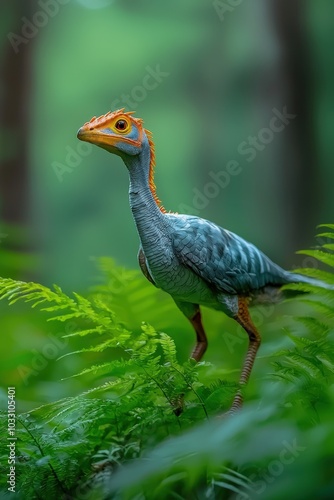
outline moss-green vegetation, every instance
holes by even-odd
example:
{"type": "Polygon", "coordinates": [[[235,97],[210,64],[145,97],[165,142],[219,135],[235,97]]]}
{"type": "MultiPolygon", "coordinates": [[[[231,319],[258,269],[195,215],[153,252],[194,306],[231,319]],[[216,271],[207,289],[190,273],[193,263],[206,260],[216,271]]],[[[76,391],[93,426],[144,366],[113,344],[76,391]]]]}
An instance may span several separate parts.
{"type": "MultiPolygon", "coordinates": [[[[334,291],[307,285],[288,287],[311,292],[297,300],[305,303],[303,316],[289,318],[287,329],[277,323],[285,342],[266,355],[266,376],[259,379],[255,372],[246,393],[245,409],[234,417],[214,418],[227,410],[237,386],[233,376],[227,378],[222,367],[204,361],[198,365],[191,361],[179,362],[173,337],[144,322],[135,329],[125,324],[122,309],[146,319],[146,310],[159,308],[154,287],[144,287],[136,272],[118,269],[110,259],[102,259],[99,263],[104,276],[103,282],[88,294],[68,296],[57,286],[52,290],[38,284],[0,279],[0,296],[11,304],[22,300],[45,312],[50,320],[69,325],[66,336],[71,346],[79,337],[73,357],[92,353],[94,363],[72,376],[88,378],[87,390],[83,393],[55,401],[17,416],[17,493],[10,498],[137,499],[232,499],[331,498],[333,493],[334,441],[333,409],[334,405],[334,291]],[[110,360],[95,363],[106,352],[110,360]],[[175,411],[182,403],[184,412],[178,417],[175,411]]],[[[334,274],[318,269],[319,262],[334,267],[334,225],[326,226],[326,242],[320,249],[304,252],[314,259],[314,267],[303,271],[334,285],[334,274]]],[[[7,492],[7,413],[2,414],[1,474],[3,490],[7,492]]]]}

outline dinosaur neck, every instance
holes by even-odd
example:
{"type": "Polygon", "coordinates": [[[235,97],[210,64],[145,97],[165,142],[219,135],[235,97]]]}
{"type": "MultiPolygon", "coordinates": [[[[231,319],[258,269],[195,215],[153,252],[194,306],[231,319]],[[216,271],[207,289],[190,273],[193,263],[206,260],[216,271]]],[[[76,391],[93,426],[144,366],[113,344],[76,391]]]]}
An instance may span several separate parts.
{"type": "Polygon", "coordinates": [[[156,195],[153,177],[154,173],[154,151],[148,140],[144,142],[141,153],[135,156],[127,156],[124,161],[129,171],[130,179],[129,197],[130,201],[130,205],[140,238],[146,256],[155,245],[158,238],[160,242],[166,232],[166,223],[164,215],[165,210],[160,205],[160,203],[156,195]]]}

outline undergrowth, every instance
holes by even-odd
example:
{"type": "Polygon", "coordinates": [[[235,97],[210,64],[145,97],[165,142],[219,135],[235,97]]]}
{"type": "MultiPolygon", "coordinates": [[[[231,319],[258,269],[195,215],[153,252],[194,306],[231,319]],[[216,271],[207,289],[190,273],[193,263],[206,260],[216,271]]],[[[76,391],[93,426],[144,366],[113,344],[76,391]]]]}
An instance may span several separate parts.
{"type": "MultiPolygon", "coordinates": [[[[333,469],[334,443],[333,409],[334,401],[334,291],[307,285],[289,285],[290,290],[310,292],[297,299],[305,304],[303,315],[289,318],[287,329],[280,326],[286,343],[266,357],[267,376],[252,382],[246,398],[247,402],[242,412],[230,418],[215,418],[227,409],[237,388],[237,384],[223,376],[222,370],[207,362],[179,362],[173,338],[150,324],[143,323],[134,329],[129,328],[119,314],[120,296],[142,312],[145,320],[145,307],[159,308],[148,291],[145,297],[138,294],[142,282],[135,272],[117,268],[110,259],[101,259],[99,265],[105,280],[85,296],[75,294],[68,296],[56,285],[52,290],[39,284],[16,281],[6,278],[0,279],[0,297],[12,305],[22,300],[48,314],[48,321],[76,324],[66,336],[71,342],[74,337],[80,338],[82,347],[70,355],[77,356],[85,352],[97,353],[110,352],[110,360],[84,369],[72,377],[90,376],[96,382],[83,393],[40,406],[29,413],[17,415],[16,494],[7,491],[7,413],[1,414],[1,472],[4,497],[31,499],[39,498],[94,499],[178,499],[309,498],[331,498],[334,491],[333,469]],[[177,415],[181,405],[184,411],[177,415]]],[[[303,252],[312,258],[315,267],[299,271],[334,285],[334,274],[319,269],[320,263],[334,268],[334,225],[327,225],[321,236],[326,241],[320,248],[303,252]]]]}

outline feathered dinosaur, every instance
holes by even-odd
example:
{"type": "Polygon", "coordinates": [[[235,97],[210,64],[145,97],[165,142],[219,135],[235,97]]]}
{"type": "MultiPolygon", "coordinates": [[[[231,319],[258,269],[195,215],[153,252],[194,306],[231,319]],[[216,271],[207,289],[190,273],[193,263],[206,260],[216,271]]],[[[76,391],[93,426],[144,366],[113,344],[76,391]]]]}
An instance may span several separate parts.
{"type": "MultiPolygon", "coordinates": [[[[322,286],[326,285],[311,278],[287,272],[274,263],[252,244],[209,221],[195,216],[166,212],[157,196],[154,181],[155,157],[154,145],[151,133],[143,127],[143,120],[134,117],[132,112],[126,112],[122,109],[93,118],[79,129],[77,136],[81,140],[89,142],[121,157],[129,172],[130,180],[129,196],[131,208],[140,240],[140,247],[138,257],[140,267],[144,275],[152,284],[170,294],[179,308],[194,326],[197,341],[191,355],[196,361],[200,360],[207,349],[208,343],[201,319],[200,304],[223,312],[238,322],[246,332],[249,338],[249,343],[240,378],[240,385],[247,384],[261,340],[260,334],[251,319],[248,305],[264,300],[268,302],[275,301],[279,298],[281,286],[290,283],[309,283],[322,286]]],[[[238,390],[231,407],[231,412],[242,406],[242,393],[238,390]]]]}

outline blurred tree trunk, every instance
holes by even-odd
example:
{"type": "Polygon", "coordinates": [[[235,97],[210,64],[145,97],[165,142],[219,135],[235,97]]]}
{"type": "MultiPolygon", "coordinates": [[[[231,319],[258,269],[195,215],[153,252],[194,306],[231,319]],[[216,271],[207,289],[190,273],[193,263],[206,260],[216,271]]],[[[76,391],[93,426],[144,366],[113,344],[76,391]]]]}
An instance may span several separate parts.
{"type": "MultiPolygon", "coordinates": [[[[2,7],[2,16],[7,22],[3,24],[5,39],[2,50],[0,62],[1,66],[1,111],[0,120],[1,146],[0,193],[0,214],[2,222],[6,224],[21,227],[27,224],[29,208],[28,203],[28,189],[29,183],[28,160],[29,112],[30,103],[29,94],[31,71],[31,55],[33,40],[25,38],[22,33],[23,17],[31,20],[32,8],[32,0],[7,0],[2,7]]],[[[13,246],[13,242],[9,237],[6,241],[6,246],[13,246]]]]}
{"type": "MultiPolygon", "coordinates": [[[[284,265],[290,266],[292,257],[297,248],[308,247],[313,243],[315,226],[318,222],[317,209],[319,198],[319,178],[316,171],[316,157],[312,115],[312,89],[310,56],[308,52],[307,33],[304,20],[306,5],[300,0],[292,2],[287,0],[264,0],[256,4],[262,15],[257,20],[253,13],[247,18],[247,4],[243,3],[239,7],[227,12],[223,23],[208,21],[212,27],[207,45],[203,46],[203,53],[197,50],[193,60],[187,60],[188,67],[194,67],[185,85],[188,96],[192,92],[194,102],[199,114],[199,123],[208,124],[216,120],[216,112],[222,115],[221,121],[231,142],[235,140],[232,133],[239,128],[239,142],[249,134],[237,120],[255,103],[254,118],[263,117],[263,126],[267,126],[272,106],[281,111],[286,107],[287,113],[296,115],[284,132],[266,152],[268,161],[271,150],[273,178],[277,177],[271,210],[277,205],[278,212],[273,221],[280,239],[273,247],[279,247],[273,255],[284,265]],[[262,42],[274,45],[277,38],[280,56],[273,54],[274,60],[268,61],[267,50],[259,48],[257,61],[251,63],[259,68],[256,74],[249,71],[250,62],[245,57],[239,68],[223,64],[223,59],[227,43],[233,43],[233,27],[238,25],[237,16],[244,16],[245,28],[250,33],[259,27],[261,22],[268,22],[268,31],[261,32],[262,42]],[[227,80],[226,67],[241,71],[246,85],[236,79],[239,91],[243,93],[235,103],[236,109],[235,115],[226,115],[223,107],[229,108],[226,95],[236,100],[236,93],[227,80]],[[281,140],[279,152],[275,149],[281,140]],[[241,104],[246,110],[240,112],[241,104]]],[[[226,191],[221,191],[219,197],[213,198],[205,209],[205,216],[230,227],[233,222],[234,213],[238,213],[238,227],[243,235],[253,240],[258,230],[257,242],[263,230],[254,227],[250,232],[245,226],[243,232],[240,220],[248,205],[252,225],[258,219],[258,226],[269,221],[263,211],[259,215],[251,205],[256,191],[250,196],[244,184],[249,180],[247,164],[242,163],[243,175],[236,183],[232,182],[226,191]],[[216,214],[224,213],[224,219],[220,221],[216,214]],[[225,213],[224,204],[228,209],[225,213]]],[[[222,161],[222,167],[217,167],[217,138],[210,127],[201,126],[201,139],[196,156],[196,164],[202,187],[209,181],[208,169],[224,168],[228,159],[245,160],[233,152],[222,161]]],[[[259,199],[263,206],[271,201],[269,194],[259,193],[259,199]]],[[[261,182],[261,169],[253,167],[255,183],[261,182]]],[[[258,154],[255,164],[260,167],[264,157],[258,154]]],[[[202,23],[206,22],[203,12],[202,23]]],[[[238,142],[234,148],[237,152],[238,142]]]]}
{"type": "Polygon", "coordinates": [[[281,64],[278,84],[282,90],[282,104],[287,107],[288,112],[297,115],[287,131],[286,155],[281,166],[281,184],[280,188],[285,201],[283,214],[285,225],[285,236],[292,252],[299,248],[312,244],[315,226],[318,222],[317,217],[317,208],[320,197],[320,187],[316,170],[316,157],[312,110],[313,92],[311,58],[308,48],[308,38],[306,30],[306,4],[301,0],[290,1],[275,0],[271,2],[274,28],[278,37],[281,51],[281,64]]]}

